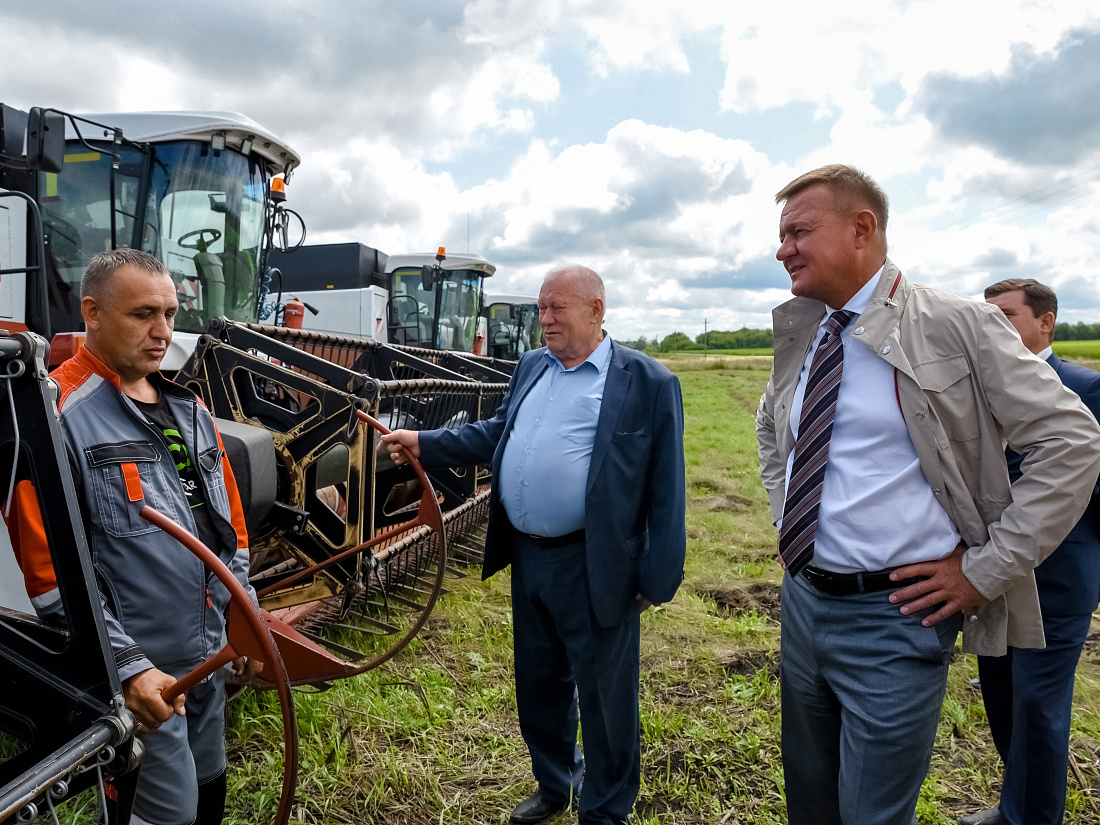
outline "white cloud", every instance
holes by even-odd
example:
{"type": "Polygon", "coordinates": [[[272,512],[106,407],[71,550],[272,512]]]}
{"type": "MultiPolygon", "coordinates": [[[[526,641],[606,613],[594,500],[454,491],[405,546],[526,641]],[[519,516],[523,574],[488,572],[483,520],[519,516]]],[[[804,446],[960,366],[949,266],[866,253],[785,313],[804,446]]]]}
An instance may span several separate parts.
{"type": "MultiPolygon", "coordinates": [[[[209,108],[240,110],[287,138],[304,157],[290,190],[291,204],[307,217],[312,241],[358,240],[389,252],[466,246],[467,218],[473,247],[501,265],[495,286],[537,290],[541,272],[559,260],[581,260],[605,274],[609,290],[609,329],[622,336],[701,330],[704,316],[713,329],[768,324],[770,307],[786,296],[785,274],[774,258],[778,213],[772,194],[799,173],[826,162],[851,162],[884,181],[895,205],[890,224],[891,253],[903,268],[938,286],[972,293],[1005,273],[1044,276],[1067,291],[1064,316],[1100,317],[1100,299],[1091,276],[1100,222],[1094,188],[1083,161],[1040,171],[958,137],[947,138],[916,101],[933,77],[958,77],[983,81],[1018,69],[1021,49],[1053,56],[1069,30],[1097,25],[1093,7],[1046,0],[913,0],[855,10],[808,0],[761,3],[725,0],[488,0],[400,3],[323,0],[272,5],[248,0],[228,6],[209,0],[167,6],[124,0],[110,5],[116,15],[74,0],[8,6],[0,10],[0,86],[9,105],[51,105],[74,111],[209,108]],[[766,130],[749,141],[734,139],[747,119],[803,102],[830,126],[827,141],[790,163],[766,130]],[[662,127],[631,115],[650,101],[645,78],[673,77],[714,90],[706,112],[680,112],[681,100],[660,101],[670,116],[662,127]],[[1080,185],[1036,214],[1013,199],[1066,178],[1080,185]],[[709,78],[691,61],[701,39],[717,46],[725,72],[709,78]],[[605,108],[625,112],[617,122],[587,123],[605,108]],[[610,99],[632,77],[637,100],[610,99]],[[724,136],[682,124],[700,122],[704,114],[724,136]],[[468,171],[485,155],[492,170],[477,178],[468,171]],[[548,122],[572,129],[568,138],[549,130],[548,122]]],[[[805,125],[776,119],[774,138],[805,125]]]]}

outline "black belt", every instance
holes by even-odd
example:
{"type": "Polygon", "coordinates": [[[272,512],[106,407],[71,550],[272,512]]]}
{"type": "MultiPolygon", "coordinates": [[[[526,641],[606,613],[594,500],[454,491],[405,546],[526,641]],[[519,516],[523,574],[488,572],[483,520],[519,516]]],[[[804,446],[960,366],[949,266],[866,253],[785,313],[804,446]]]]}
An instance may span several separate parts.
{"type": "Polygon", "coordinates": [[[889,578],[891,572],[899,568],[890,568],[878,571],[851,573],[837,573],[807,565],[802,569],[802,574],[813,588],[829,595],[839,596],[878,592],[893,589],[899,589],[921,581],[927,577],[913,577],[895,582],[889,578]]]}
{"type": "Polygon", "coordinates": [[[551,537],[546,537],[523,533],[525,537],[538,546],[542,548],[558,548],[571,544],[584,541],[585,537],[585,531],[583,528],[564,535],[551,537]]]}

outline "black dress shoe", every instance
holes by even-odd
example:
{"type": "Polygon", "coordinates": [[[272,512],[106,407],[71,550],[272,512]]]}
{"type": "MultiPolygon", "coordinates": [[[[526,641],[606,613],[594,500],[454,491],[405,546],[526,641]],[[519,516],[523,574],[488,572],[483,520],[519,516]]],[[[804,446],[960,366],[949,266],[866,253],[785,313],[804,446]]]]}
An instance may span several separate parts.
{"type": "Polygon", "coordinates": [[[568,799],[555,800],[548,797],[540,790],[520,802],[513,811],[510,817],[510,821],[519,825],[529,825],[540,822],[566,809],[570,803],[568,799]]]}
{"type": "Polygon", "coordinates": [[[1001,825],[1002,819],[998,807],[996,807],[961,817],[958,821],[959,825],[1001,825]]]}

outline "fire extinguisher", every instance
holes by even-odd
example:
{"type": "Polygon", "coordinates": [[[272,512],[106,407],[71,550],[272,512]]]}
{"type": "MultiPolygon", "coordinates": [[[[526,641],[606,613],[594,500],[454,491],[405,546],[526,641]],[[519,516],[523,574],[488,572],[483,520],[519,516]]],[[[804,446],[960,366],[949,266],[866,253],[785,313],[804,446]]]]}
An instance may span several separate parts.
{"type": "Polygon", "coordinates": [[[484,347],[486,327],[487,325],[486,319],[482,318],[478,322],[472,348],[473,354],[482,356],[484,347]]]}
{"type": "Polygon", "coordinates": [[[300,300],[296,296],[292,296],[284,305],[283,310],[283,326],[289,329],[303,329],[304,313],[307,308],[314,315],[318,314],[318,310],[312,306],[300,300]]]}

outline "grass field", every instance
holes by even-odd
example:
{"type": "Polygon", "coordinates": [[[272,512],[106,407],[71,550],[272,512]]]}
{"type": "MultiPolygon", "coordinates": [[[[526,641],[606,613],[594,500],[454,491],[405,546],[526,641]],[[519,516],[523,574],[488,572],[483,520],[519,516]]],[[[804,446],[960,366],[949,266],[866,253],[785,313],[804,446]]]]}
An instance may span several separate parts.
{"type": "MultiPolygon", "coordinates": [[[[1061,357],[1068,358],[1094,366],[1091,362],[1100,363],[1100,340],[1083,340],[1079,341],[1056,341],[1053,345],[1054,352],[1061,357]]],[[[774,353],[771,348],[757,348],[755,349],[741,349],[711,350],[706,353],[699,351],[683,351],[661,354],[657,357],[663,360],[678,361],[690,361],[727,356],[770,356],[774,353]]]]}
{"type": "Polygon", "coordinates": [[[771,356],[773,352],[772,348],[745,348],[741,349],[712,349],[706,352],[700,351],[679,351],[661,354],[657,356],[662,359],[677,360],[689,360],[728,356],[771,356]]]}
{"type": "Polygon", "coordinates": [[[1100,369],[1100,340],[1082,340],[1080,341],[1054,341],[1053,346],[1054,352],[1062,358],[1067,358],[1094,369],[1100,369]]]}
{"type": "Polygon", "coordinates": [[[1054,341],[1053,350],[1061,357],[1086,358],[1092,360],[1100,360],[1100,340],[1077,340],[1073,341],[1054,341]]]}
{"type": "MultiPolygon", "coordinates": [[[[780,570],[774,560],[774,534],[757,471],[753,414],[768,374],[763,370],[686,368],[680,374],[685,397],[689,543],[685,583],[672,603],[643,615],[642,662],[643,779],[634,822],[649,825],[785,823],[780,756],[777,663],[780,570]]],[[[513,805],[534,789],[516,720],[511,672],[511,629],[507,571],[483,584],[472,570],[469,577],[451,580],[423,635],[391,664],[323,693],[297,696],[302,746],[302,769],[295,820],[310,823],[505,823],[513,805]]],[[[959,653],[953,666],[930,773],[917,810],[920,823],[952,823],[958,815],[995,804],[1000,771],[978,694],[968,683],[977,674],[973,658],[959,653]]],[[[279,787],[279,715],[272,695],[252,693],[232,703],[230,732],[229,823],[250,825],[271,821],[279,787]]],[[[1100,822],[1100,653],[1091,641],[1079,667],[1072,747],[1076,771],[1070,778],[1068,823],[1100,822]]],[[[561,815],[553,825],[575,822],[575,815],[561,815]]]]}

